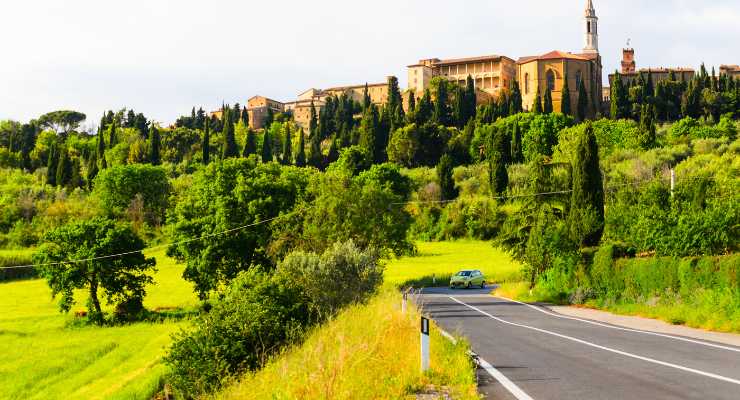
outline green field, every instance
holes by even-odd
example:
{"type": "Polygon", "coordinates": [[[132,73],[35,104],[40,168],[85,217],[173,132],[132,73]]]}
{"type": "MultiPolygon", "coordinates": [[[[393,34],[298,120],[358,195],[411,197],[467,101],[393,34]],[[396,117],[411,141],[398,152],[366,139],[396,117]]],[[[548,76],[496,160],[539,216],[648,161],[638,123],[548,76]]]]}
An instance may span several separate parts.
{"type": "Polygon", "coordinates": [[[446,285],[450,275],[464,269],[479,269],[485,274],[488,283],[495,283],[520,280],[520,265],[514,261],[505,253],[493,247],[489,242],[470,240],[461,240],[452,242],[417,242],[418,255],[414,257],[404,257],[399,259],[391,260],[386,267],[385,278],[386,283],[397,286],[420,285],[430,286],[432,274],[436,276],[438,285],[446,285]]]}
{"type": "MultiPolygon", "coordinates": [[[[59,314],[56,302],[51,300],[49,288],[42,279],[0,283],[0,354],[0,399],[48,399],[53,398],[76,399],[148,399],[158,390],[165,368],[159,361],[170,340],[170,334],[187,322],[168,321],[159,323],[141,323],[109,328],[88,327],[75,324],[73,315],[59,314]]],[[[155,276],[156,284],[149,288],[145,304],[149,309],[166,308],[193,308],[198,302],[190,285],[181,279],[182,266],[177,265],[162,252],[151,254],[157,258],[159,271],[155,276]]],[[[78,293],[78,303],[72,310],[84,310],[84,293],[78,293]]]]}
{"type": "MultiPolygon", "coordinates": [[[[187,325],[186,321],[169,320],[159,323],[139,323],[123,326],[100,328],[75,323],[73,312],[69,315],[60,314],[44,280],[35,279],[0,283],[0,361],[0,399],[48,399],[53,398],[76,399],[148,399],[159,389],[166,368],[159,362],[170,341],[170,334],[187,325]]],[[[418,243],[419,254],[415,257],[405,257],[389,261],[386,272],[386,282],[396,286],[436,274],[441,281],[461,268],[480,268],[492,283],[517,279],[519,266],[487,242],[473,241],[458,241],[434,243],[418,243]]],[[[161,251],[150,255],[157,257],[159,270],[155,276],[156,284],[150,287],[144,304],[149,310],[176,309],[191,310],[199,304],[190,284],[181,279],[182,268],[161,251]]],[[[78,302],[73,311],[84,310],[86,292],[77,293],[78,302]]]]}

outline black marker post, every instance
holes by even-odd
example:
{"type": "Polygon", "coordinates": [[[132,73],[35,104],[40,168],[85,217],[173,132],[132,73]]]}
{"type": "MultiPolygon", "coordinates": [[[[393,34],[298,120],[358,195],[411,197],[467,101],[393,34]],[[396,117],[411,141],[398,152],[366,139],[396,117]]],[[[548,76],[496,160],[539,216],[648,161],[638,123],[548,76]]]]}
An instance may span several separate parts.
{"type": "Polygon", "coordinates": [[[429,320],[422,316],[421,319],[421,331],[420,335],[421,351],[421,371],[424,372],[428,370],[430,365],[430,349],[429,326],[429,320]]]}

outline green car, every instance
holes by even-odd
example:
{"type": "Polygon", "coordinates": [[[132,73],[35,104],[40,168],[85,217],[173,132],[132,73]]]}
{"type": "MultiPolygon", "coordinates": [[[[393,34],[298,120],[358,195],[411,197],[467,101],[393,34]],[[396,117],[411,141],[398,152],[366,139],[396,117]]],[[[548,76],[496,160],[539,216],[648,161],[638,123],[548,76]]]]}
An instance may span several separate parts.
{"type": "Polygon", "coordinates": [[[486,287],[485,276],[478,270],[463,270],[452,276],[450,280],[450,289],[461,288],[471,288],[475,286],[482,288],[482,289],[486,287]]]}

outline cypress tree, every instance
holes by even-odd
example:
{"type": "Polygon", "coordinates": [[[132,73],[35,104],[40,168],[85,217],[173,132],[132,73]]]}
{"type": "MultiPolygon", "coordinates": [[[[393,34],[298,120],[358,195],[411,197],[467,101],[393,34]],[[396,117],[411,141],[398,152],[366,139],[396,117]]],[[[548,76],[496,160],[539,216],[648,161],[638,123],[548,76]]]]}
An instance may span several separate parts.
{"type": "Polygon", "coordinates": [[[82,187],[84,183],[82,178],[81,171],[80,158],[74,158],[71,163],[70,172],[70,181],[67,186],[71,189],[82,187]]]}
{"type": "Polygon", "coordinates": [[[309,137],[312,137],[317,134],[318,124],[316,110],[313,101],[311,103],[310,115],[309,126],[309,137]]]}
{"type": "Polygon", "coordinates": [[[417,106],[416,115],[415,117],[417,125],[422,125],[427,123],[432,119],[434,110],[430,91],[426,89],[420,101],[417,106]]]}
{"type": "Polygon", "coordinates": [[[282,156],[281,160],[283,165],[291,165],[293,161],[292,158],[292,137],[290,127],[286,125],[286,130],[282,156]]]}
{"type": "Polygon", "coordinates": [[[296,166],[300,167],[304,167],[306,165],[305,142],[305,135],[302,127],[299,131],[299,137],[298,152],[296,156],[296,166]]]}
{"type": "Polygon", "coordinates": [[[453,166],[451,157],[447,154],[444,154],[440,159],[436,169],[438,179],[441,191],[442,199],[445,200],[454,200],[458,195],[458,191],[455,185],[453,177],[453,166]]]}
{"type": "Polygon", "coordinates": [[[565,115],[572,115],[570,93],[567,74],[564,79],[561,97],[561,113],[565,115]]]}
{"type": "Polygon", "coordinates": [[[110,124],[109,136],[109,140],[108,144],[109,148],[113,148],[117,143],[117,138],[116,125],[115,121],[110,124]]]}
{"type": "Polygon", "coordinates": [[[503,155],[497,151],[495,151],[488,157],[489,177],[489,182],[491,191],[494,196],[503,194],[507,189],[509,181],[506,166],[503,155]]]}
{"type": "Polygon", "coordinates": [[[553,112],[553,106],[552,95],[551,91],[548,87],[545,91],[545,93],[543,103],[543,111],[545,114],[549,114],[553,112]]]}
{"type": "Polygon", "coordinates": [[[415,94],[413,90],[409,90],[408,95],[408,106],[409,114],[411,114],[415,111],[416,107],[416,101],[415,94]]]}
{"type": "Polygon", "coordinates": [[[367,153],[375,163],[381,155],[375,153],[377,149],[376,142],[378,141],[379,127],[379,117],[377,108],[375,105],[371,105],[365,112],[360,124],[360,134],[359,145],[366,150],[367,153]]]}
{"type": "Polygon", "coordinates": [[[92,190],[93,186],[93,182],[95,178],[99,172],[98,166],[97,157],[94,152],[88,160],[87,173],[87,180],[88,190],[92,190]]]}
{"type": "Polygon", "coordinates": [[[52,144],[49,150],[47,161],[47,170],[46,183],[52,186],[56,186],[56,173],[58,161],[57,146],[56,144],[52,144]]]}
{"type": "Polygon", "coordinates": [[[368,84],[366,83],[364,88],[363,97],[362,107],[363,111],[367,109],[370,106],[371,102],[371,97],[370,99],[368,84]]]}
{"type": "Polygon", "coordinates": [[[202,160],[204,165],[208,165],[210,161],[210,122],[207,117],[204,121],[204,133],[202,143],[202,160]]]}
{"type": "Polygon", "coordinates": [[[459,129],[463,128],[467,122],[467,103],[466,94],[463,88],[456,86],[455,89],[455,97],[453,107],[453,118],[455,122],[455,126],[459,129]]]}
{"type": "Polygon", "coordinates": [[[274,111],[269,106],[267,109],[267,114],[264,121],[263,125],[266,130],[269,129],[274,121],[275,116],[274,115],[274,111]]]}
{"type": "Polygon", "coordinates": [[[314,134],[310,139],[311,141],[310,145],[311,147],[309,164],[317,168],[321,169],[323,165],[323,155],[321,149],[321,142],[322,140],[319,134],[314,134]]]}
{"type": "Polygon", "coordinates": [[[241,114],[241,121],[245,128],[249,128],[250,127],[249,120],[249,115],[246,106],[244,106],[242,111],[241,114]]]}
{"type": "Polygon", "coordinates": [[[101,159],[105,158],[104,157],[106,146],[104,136],[101,129],[100,128],[97,137],[97,148],[96,150],[97,154],[97,158],[101,159]]]}
{"type": "Polygon", "coordinates": [[[577,113],[577,117],[579,121],[583,121],[587,118],[588,104],[588,95],[584,84],[582,80],[578,86],[578,92],[577,113]]]}
{"type": "Polygon", "coordinates": [[[272,138],[268,129],[265,129],[264,131],[262,147],[262,162],[267,163],[273,161],[273,157],[272,150],[273,143],[272,138]]]}
{"type": "Polygon", "coordinates": [[[327,157],[328,163],[332,163],[338,160],[339,156],[340,156],[339,151],[338,140],[336,136],[332,138],[330,147],[329,152],[327,157]]]}
{"type": "Polygon", "coordinates": [[[149,147],[149,162],[153,165],[161,165],[161,157],[160,153],[161,143],[161,138],[158,129],[152,123],[149,129],[149,136],[150,140],[149,147]]]}
{"type": "Polygon", "coordinates": [[[611,86],[611,99],[610,112],[612,120],[628,118],[630,114],[628,94],[622,82],[621,75],[616,71],[611,86]]]}
{"type": "Polygon", "coordinates": [[[515,121],[513,125],[511,137],[511,161],[514,163],[518,163],[523,162],[522,143],[520,128],[518,122],[515,121]]]}
{"type": "Polygon", "coordinates": [[[391,113],[390,117],[391,127],[396,128],[403,124],[404,117],[405,117],[402,105],[403,101],[399,88],[398,79],[394,76],[390,76],[388,79],[388,97],[387,108],[391,113]]]}
{"type": "Polygon", "coordinates": [[[568,222],[571,240],[582,247],[595,246],[599,244],[604,228],[604,192],[602,176],[599,165],[599,158],[598,147],[591,122],[587,122],[584,133],[579,139],[576,149],[576,155],[573,159],[572,178],[573,183],[568,222]]]}
{"type": "Polygon", "coordinates": [[[533,105],[533,113],[536,114],[542,114],[543,110],[542,99],[538,88],[537,90],[537,94],[535,98],[535,101],[533,105]]]}
{"type": "Polygon", "coordinates": [[[60,150],[59,158],[56,169],[56,186],[66,186],[70,183],[71,177],[71,163],[67,149],[66,148],[60,150]]]}
{"type": "Polygon", "coordinates": [[[438,125],[449,126],[451,125],[451,119],[450,115],[448,90],[447,86],[448,82],[445,80],[439,80],[438,82],[437,97],[434,102],[434,117],[435,121],[438,125]]]}
{"type": "Polygon", "coordinates": [[[640,127],[640,133],[638,137],[638,144],[641,148],[646,150],[654,147],[656,140],[656,128],[654,120],[654,106],[647,104],[641,106],[640,127]]]}
{"type": "Polygon", "coordinates": [[[465,123],[461,126],[465,126],[470,119],[475,118],[476,114],[477,104],[477,99],[475,87],[472,77],[469,74],[466,80],[465,95],[466,108],[465,109],[466,114],[465,117],[465,123]]]}
{"type": "Polygon", "coordinates": [[[513,107],[510,111],[513,113],[521,113],[523,110],[522,97],[518,81],[514,80],[513,85],[511,100],[513,107]]]}
{"type": "Polygon", "coordinates": [[[231,113],[229,109],[226,109],[224,114],[223,123],[224,121],[223,134],[224,142],[223,144],[222,159],[226,159],[236,157],[239,155],[236,140],[235,138],[233,121],[231,119],[231,113]]]}
{"type": "Polygon", "coordinates": [[[242,157],[246,158],[253,154],[257,154],[257,140],[255,132],[252,129],[248,128],[246,137],[245,141],[245,145],[242,152],[242,157]]]}

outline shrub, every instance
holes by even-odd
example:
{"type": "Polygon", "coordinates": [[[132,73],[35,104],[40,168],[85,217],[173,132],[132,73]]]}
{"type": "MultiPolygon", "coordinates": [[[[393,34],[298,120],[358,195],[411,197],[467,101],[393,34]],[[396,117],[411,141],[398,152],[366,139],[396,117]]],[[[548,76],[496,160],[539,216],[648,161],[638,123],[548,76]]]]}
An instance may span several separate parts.
{"type": "Polygon", "coordinates": [[[174,388],[187,398],[193,398],[203,394],[212,392],[241,372],[258,368],[283,346],[299,337],[310,318],[308,305],[298,287],[280,283],[261,273],[251,271],[240,273],[230,284],[219,301],[215,303],[208,313],[198,318],[191,330],[184,330],[173,336],[173,343],[164,360],[171,370],[171,382],[174,388]]]}

